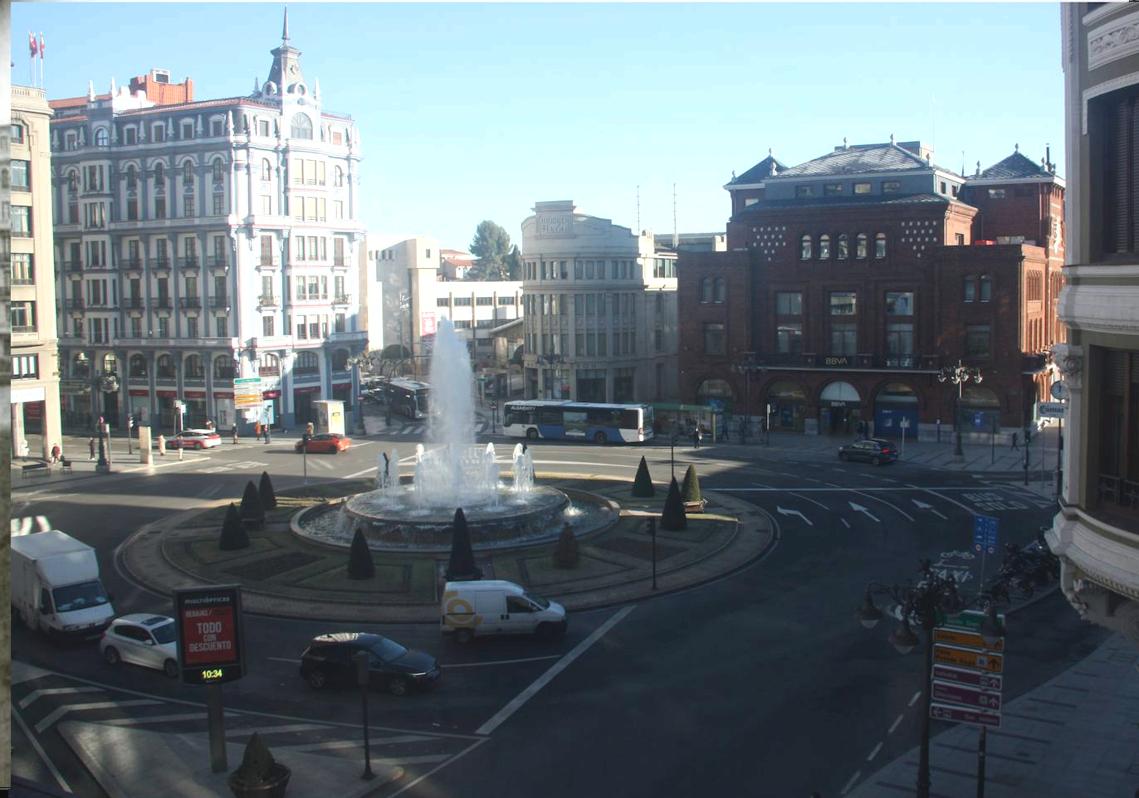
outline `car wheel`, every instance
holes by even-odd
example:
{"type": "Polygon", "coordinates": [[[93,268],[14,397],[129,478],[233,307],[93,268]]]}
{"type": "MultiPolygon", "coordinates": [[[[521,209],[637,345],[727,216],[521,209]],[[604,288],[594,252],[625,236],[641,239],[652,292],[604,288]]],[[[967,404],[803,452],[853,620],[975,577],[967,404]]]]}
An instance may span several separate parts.
{"type": "Polygon", "coordinates": [[[171,678],[175,678],[179,676],[179,669],[177,661],[173,659],[166,659],[163,665],[163,670],[166,675],[171,678]]]}
{"type": "Polygon", "coordinates": [[[535,428],[531,428],[527,430],[526,435],[527,439],[533,441],[539,439],[539,433],[535,428]]]}
{"type": "Polygon", "coordinates": [[[872,460],[873,465],[877,466],[881,465],[882,459],[878,456],[874,456],[872,460]]]}
{"type": "Polygon", "coordinates": [[[548,623],[540,623],[535,631],[535,637],[540,640],[545,641],[551,641],[556,637],[557,631],[556,627],[552,624],[548,623]]]}
{"type": "Polygon", "coordinates": [[[461,628],[455,631],[455,638],[456,642],[462,645],[468,645],[473,639],[474,635],[473,630],[466,628],[461,628]]]}
{"type": "Polygon", "coordinates": [[[311,688],[319,690],[324,688],[327,684],[327,679],[326,675],[322,670],[314,669],[307,674],[306,681],[311,688]]]}
{"type": "Polygon", "coordinates": [[[601,432],[596,432],[593,439],[596,444],[604,444],[608,441],[605,433],[601,432]]]}
{"type": "Polygon", "coordinates": [[[119,664],[121,661],[120,653],[113,646],[109,646],[104,649],[103,656],[105,660],[108,664],[115,665],[119,664]]]}
{"type": "Polygon", "coordinates": [[[399,676],[391,678],[388,683],[388,689],[391,694],[395,696],[404,696],[408,694],[410,687],[406,678],[399,676]]]}

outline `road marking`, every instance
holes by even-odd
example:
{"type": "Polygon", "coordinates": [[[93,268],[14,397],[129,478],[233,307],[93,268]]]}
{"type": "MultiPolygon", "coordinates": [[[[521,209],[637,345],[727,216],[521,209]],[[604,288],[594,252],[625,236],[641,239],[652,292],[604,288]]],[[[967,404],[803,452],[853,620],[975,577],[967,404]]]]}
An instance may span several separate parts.
{"type": "MultiPolygon", "coordinates": [[[[146,716],[127,718],[120,718],[102,721],[99,722],[104,725],[121,726],[129,726],[150,723],[173,721],[181,721],[198,720],[208,718],[208,713],[183,713],[179,714],[146,716]]],[[[226,716],[231,715],[227,711],[226,716]]]]}
{"type": "Polygon", "coordinates": [[[879,741],[872,751],[871,751],[866,760],[867,762],[871,762],[877,755],[883,747],[883,742],[879,741]]]}
{"type": "Polygon", "coordinates": [[[628,605],[617,612],[552,666],[520,694],[513,699],[497,713],[476,730],[476,734],[489,735],[519,709],[541,689],[587,650],[634,609],[636,605],[628,605]]]}
{"type": "Polygon", "coordinates": [[[876,522],[881,523],[881,520],[874,515],[865,507],[849,501],[848,503],[853,511],[862,513],[871,519],[876,522]]]}
{"type": "Polygon", "coordinates": [[[19,702],[19,707],[22,709],[27,707],[41,696],[49,695],[70,694],[85,692],[101,692],[100,688],[94,687],[64,687],[62,688],[52,688],[37,690],[30,693],[19,702]]]}
{"type": "Polygon", "coordinates": [[[47,754],[35,736],[28,727],[19,712],[13,712],[12,714],[23,731],[24,735],[30,742],[43,762],[64,792],[69,794],[73,792],[69,785],[47,754]]]}
{"type": "Polygon", "coordinates": [[[58,707],[36,724],[35,728],[37,733],[41,733],[61,718],[70,712],[92,709],[99,709],[118,708],[130,706],[152,705],[162,703],[155,700],[138,699],[118,702],[114,701],[94,702],[82,704],[74,704],[58,707]]]}
{"type": "Polygon", "coordinates": [[[856,771],[848,781],[841,791],[841,795],[845,796],[849,792],[860,777],[861,775],[861,771],[856,771]]]}
{"type": "Polygon", "coordinates": [[[298,658],[267,657],[268,660],[274,661],[298,664],[302,661],[298,658]]]}
{"type": "Polygon", "coordinates": [[[919,691],[914,693],[908,704],[909,707],[913,707],[914,705],[922,695],[922,691],[919,691]]]}
{"type": "Polygon", "coordinates": [[[439,664],[443,668],[452,668],[473,667],[488,666],[534,662],[560,658],[563,655],[557,654],[524,658],[479,662],[439,664]]]}
{"type": "Polygon", "coordinates": [[[915,498],[910,499],[915,506],[920,509],[927,510],[944,520],[948,520],[946,516],[929,504],[922,502],[915,498]]]}
{"type": "Polygon", "coordinates": [[[888,506],[912,522],[916,522],[916,519],[896,505],[886,500],[875,497],[861,491],[855,491],[856,495],[861,495],[870,500],[879,502],[888,506]]]}
{"type": "Polygon", "coordinates": [[[892,734],[900,724],[903,719],[903,715],[899,714],[895,720],[891,725],[888,730],[888,734],[892,734]]]}
{"type": "Polygon", "coordinates": [[[367,469],[357,472],[343,476],[342,479],[352,479],[360,477],[378,470],[378,466],[374,466],[367,469]]]}
{"type": "Polygon", "coordinates": [[[790,516],[797,516],[810,526],[814,525],[804,514],[797,510],[787,509],[777,505],[777,510],[781,515],[790,516]]]}
{"type": "Polygon", "coordinates": [[[276,726],[248,727],[230,730],[226,735],[227,739],[243,739],[250,736],[255,732],[264,735],[274,733],[286,733],[298,731],[308,731],[328,728],[324,723],[298,723],[276,726]]]}
{"type": "Polygon", "coordinates": [[[826,505],[822,503],[805,496],[802,496],[796,493],[790,493],[790,495],[800,499],[811,503],[829,512],[830,508],[826,505]]]}
{"type": "MultiPolygon", "coordinates": [[[[295,745],[284,745],[274,744],[274,748],[299,752],[342,749],[347,748],[359,748],[361,744],[359,740],[337,740],[295,745]]],[[[420,735],[395,735],[387,737],[371,737],[371,745],[420,742],[436,740],[436,738],[420,735]]],[[[444,755],[430,761],[440,761],[448,757],[444,755]]]]}
{"type": "Polygon", "coordinates": [[[847,529],[851,529],[851,525],[848,520],[844,518],[840,518],[841,522],[844,524],[847,529]]]}

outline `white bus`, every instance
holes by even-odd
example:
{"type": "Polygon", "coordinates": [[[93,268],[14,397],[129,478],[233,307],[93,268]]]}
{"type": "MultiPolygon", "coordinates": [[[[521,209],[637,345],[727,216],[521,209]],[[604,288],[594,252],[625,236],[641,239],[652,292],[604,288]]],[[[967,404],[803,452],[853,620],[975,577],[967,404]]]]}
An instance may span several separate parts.
{"type": "Polygon", "coordinates": [[[507,436],[556,440],[582,440],[598,443],[629,443],[650,441],[653,436],[653,408],[649,405],[590,403],[543,400],[519,400],[504,403],[503,431],[507,436]]]}

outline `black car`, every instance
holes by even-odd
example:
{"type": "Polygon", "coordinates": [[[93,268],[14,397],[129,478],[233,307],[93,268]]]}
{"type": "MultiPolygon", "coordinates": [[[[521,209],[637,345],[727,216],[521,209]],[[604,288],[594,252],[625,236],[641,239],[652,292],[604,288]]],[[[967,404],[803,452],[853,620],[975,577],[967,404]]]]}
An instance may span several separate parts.
{"type": "Polygon", "coordinates": [[[851,444],[840,446],[838,452],[839,459],[844,461],[851,460],[867,461],[877,465],[895,461],[898,456],[898,450],[891,441],[871,438],[855,442],[851,444]]]}
{"type": "Polygon", "coordinates": [[[410,650],[395,641],[377,634],[363,633],[335,633],[314,637],[301,656],[300,674],[313,689],[321,689],[327,686],[357,686],[356,664],[353,658],[360,651],[368,652],[369,685],[386,689],[394,695],[403,696],[413,688],[430,690],[440,678],[441,670],[435,657],[420,651],[410,650]]]}

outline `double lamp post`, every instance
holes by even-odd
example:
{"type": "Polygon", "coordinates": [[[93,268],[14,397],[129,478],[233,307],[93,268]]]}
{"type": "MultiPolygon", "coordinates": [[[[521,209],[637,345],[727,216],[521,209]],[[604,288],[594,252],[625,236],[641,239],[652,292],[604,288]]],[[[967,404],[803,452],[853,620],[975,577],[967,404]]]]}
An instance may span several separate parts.
{"type": "Polygon", "coordinates": [[[965,366],[960,359],[955,366],[948,366],[940,368],[937,375],[939,382],[945,383],[949,382],[955,384],[958,390],[954,405],[954,419],[955,441],[954,456],[961,459],[964,455],[962,444],[962,437],[960,413],[960,405],[963,394],[963,386],[970,381],[979,384],[983,378],[979,368],[965,366]]]}

